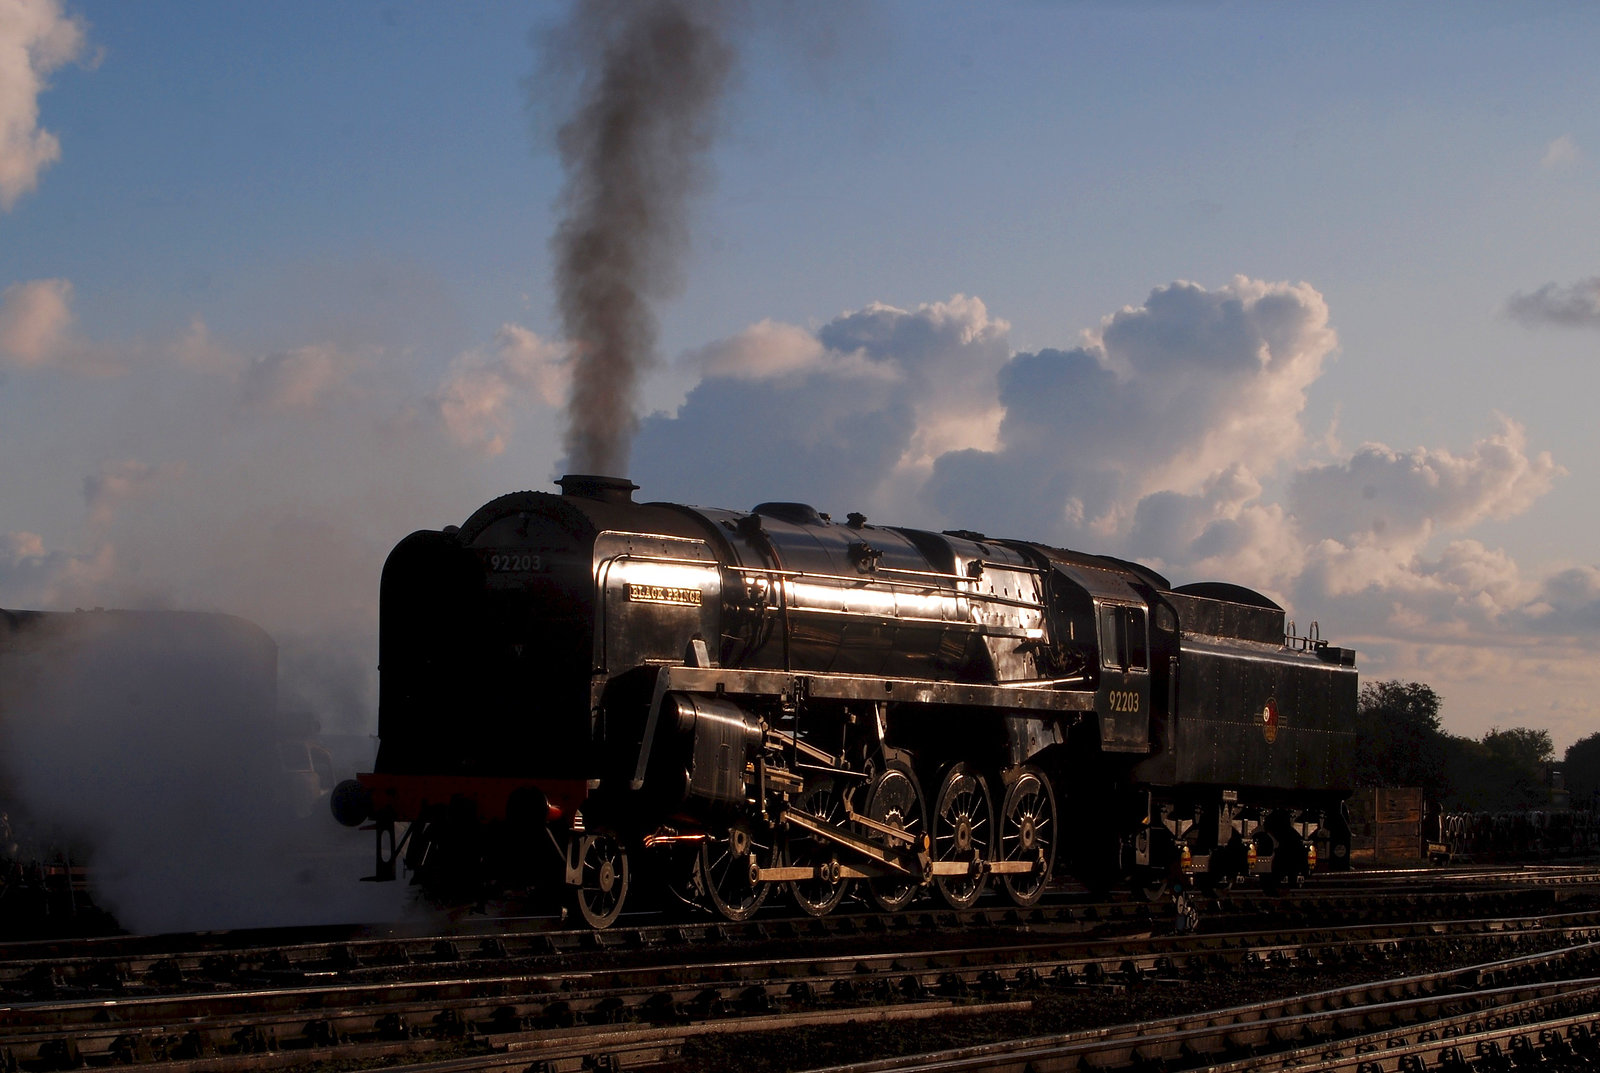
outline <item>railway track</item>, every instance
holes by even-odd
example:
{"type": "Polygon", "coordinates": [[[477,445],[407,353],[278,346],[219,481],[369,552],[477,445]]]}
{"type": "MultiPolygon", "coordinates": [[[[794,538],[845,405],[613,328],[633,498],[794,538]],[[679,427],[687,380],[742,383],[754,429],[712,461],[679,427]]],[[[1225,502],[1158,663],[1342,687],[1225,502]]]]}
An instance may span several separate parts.
{"type": "MultiPolygon", "coordinates": [[[[608,984],[571,991],[466,995],[443,989],[428,992],[357,987],[307,988],[107,1004],[38,1004],[25,1011],[9,1011],[0,1038],[13,1069],[69,1069],[85,1063],[176,1070],[286,1069],[330,1061],[371,1063],[399,1058],[452,1057],[475,1068],[528,1068],[533,1061],[588,1060],[620,1065],[662,1061],[685,1039],[720,1033],[745,1033],[841,1022],[888,1022],[957,1015],[983,1017],[1029,1009],[1037,993],[1126,987],[1162,971],[1189,974],[1197,957],[1148,955],[1097,971],[1091,958],[1034,960],[1012,971],[975,961],[958,969],[940,968],[935,957],[917,969],[894,963],[810,964],[806,971],[777,977],[752,976],[749,965],[699,965],[690,974],[664,966],[653,979],[593,981],[608,984]]],[[[1462,985],[1513,976],[1559,975],[1575,966],[1600,967],[1600,945],[1589,941],[1390,984],[1368,992],[1437,994],[1462,985]]],[[[1329,940],[1302,950],[1299,960],[1367,960],[1392,957],[1407,940],[1329,940]]],[[[1237,937],[1228,944],[1234,956],[1219,964],[1200,954],[1212,971],[1267,970],[1284,947],[1273,938],[1237,937]]],[[[1259,1014],[1231,1018],[1233,1036],[1179,1035],[1184,1046],[1237,1047],[1238,1025],[1262,1019],[1259,1014]]],[[[1501,949],[1541,937],[1525,928],[1466,948],[1501,949]]],[[[1337,1006],[1347,1022],[1355,998],[1297,1005],[1337,1006]]],[[[1082,1040],[1057,1041],[1054,1051],[1085,1050],[1082,1040]]],[[[1554,928],[1543,939],[1570,940],[1571,929],[1554,928]]],[[[1101,1037],[1098,1050],[1116,1049],[1116,1037],[1101,1037]]],[[[472,989],[497,990],[494,981],[475,980],[472,989]]],[[[1141,1047],[1152,1045],[1141,1028],[1141,1047]]],[[[1600,934],[1593,922],[1582,932],[1600,934]]]]}
{"type": "MultiPolygon", "coordinates": [[[[135,994],[187,988],[194,982],[293,982],[301,976],[365,970],[400,975],[442,966],[637,955],[688,947],[826,942],[871,943],[934,932],[980,935],[994,930],[1071,935],[1165,929],[1172,925],[1171,903],[1132,898],[1105,900],[1062,893],[1048,903],[1025,909],[995,906],[957,911],[920,907],[894,914],[842,911],[824,918],[771,914],[737,924],[711,919],[670,919],[661,914],[636,914],[605,933],[568,925],[556,917],[472,917],[400,927],[328,927],[297,930],[288,942],[283,931],[231,932],[176,936],[109,936],[81,939],[0,943],[0,1000],[74,995],[135,994]]],[[[1321,876],[1312,887],[1272,895],[1245,887],[1196,900],[1210,929],[1245,928],[1263,917],[1304,926],[1320,921],[1368,922],[1463,913],[1484,917],[1551,913],[1567,902],[1600,891],[1600,873],[1578,868],[1441,872],[1425,870],[1321,876]]]]}
{"type": "MultiPolygon", "coordinates": [[[[1042,997],[1116,993],[1218,976],[1388,963],[1414,952],[1443,947],[1458,958],[1558,957],[1563,966],[1599,956],[1600,911],[1528,915],[1528,900],[1554,906],[1558,891],[1542,887],[1518,892],[1460,891],[1455,907],[1522,900],[1518,915],[1418,920],[1416,908],[1435,896],[1364,900],[1372,914],[1386,906],[1392,919],[1377,924],[1307,925],[1302,918],[1267,927],[1224,929],[1183,936],[1130,933],[1152,910],[1136,903],[1083,904],[1030,911],[1020,925],[1011,911],[973,912],[963,928],[943,928],[939,913],[838,920],[815,929],[783,921],[740,929],[667,927],[603,935],[506,928],[492,934],[351,939],[259,946],[228,945],[226,936],[189,937],[186,949],[135,938],[5,952],[4,968],[0,1050],[9,1069],[40,1070],[116,1065],[173,1071],[290,1068],[331,1061],[381,1064],[426,1058],[430,1068],[490,1068],[497,1062],[622,1065],[669,1061],[684,1043],[709,1036],[850,1022],[949,1019],[985,1020],[1023,1015],[1042,997]]],[[[1280,905],[1297,919],[1340,900],[1290,899],[1280,905]]]]}
{"type": "Polygon", "coordinates": [[[1431,943],[1447,943],[1457,953],[1500,953],[1557,943],[1561,950],[1523,954],[1526,964],[1600,959],[1600,913],[1576,913],[1552,919],[1497,918],[1339,927],[1137,939],[1078,940],[1041,939],[980,947],[961,945],[786,959],[690,959],[644,966],[489,975],[470,965],[465,972],[406,982],[354,982],[351,971],[297,987],[226,988],[124,998],[53,999],[0,1007],[0,1048],[12,1069],[65,1070],[83,1065],[139,1065],[166,1070],[290,1068],[335,1059],[361,1063],[477,1050],[461,1060],[483,1059],[493,1052],[545,1052],[547,1059],[594,1056],[597,1045],[635,1053],[635,1059],[662,1060],[665,1039],[833,1022],[980,1015],[1029,1007],[1036,991],[1118,990],[1160,979],[1181,980],[1228,972],[1265,972],[1282,966],[1377,963],[1431,943]]]}

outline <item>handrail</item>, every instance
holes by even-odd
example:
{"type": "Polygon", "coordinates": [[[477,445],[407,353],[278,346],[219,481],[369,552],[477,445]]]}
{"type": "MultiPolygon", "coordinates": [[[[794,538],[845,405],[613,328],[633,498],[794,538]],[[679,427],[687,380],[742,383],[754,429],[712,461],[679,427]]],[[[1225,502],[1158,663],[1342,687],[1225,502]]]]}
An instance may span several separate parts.
{"type": "Polygon", "coordinates": [[[1312,652],[1320,650],[1327,644],[1320,638],[1320,624],[1314,620],[1309,625],[1306,636],[1302,637],[1296,635],[1296,625],[1294,620],[1287,620],[1284,644],[1285,649],[1296,649],[1303,652],[1312,652]]]}
{"type": "MultiPolygon", "coordinates": [[[[1035,601],[999,596],[957,588],[947,589],[933,588],[890,580],[877,583],[879,588],[897,592],[933,595],[943,593],[984,603],[1040,609],[1044,606],[1043,600],[1035,601]]],[[[812,580],[844,582],[854,585],[870,584],[876,575],[855,576],[801,571],[788,571],[738,565],[729,565],[724,568],[741,575],[777,579],[787,581],[812,580]]],[[[974,583],[976,579],[962,577],[961,575],[929,573],[921,576],[963,583],[974,583]]]]}
{"type": "MultiPolygon", "coordinates": [[[[874,573],[894,573],[912,576],[961,581],[976,581],[974,576],[936,571],[920,571],[889,567],[878,567],[874,573]]],[[[1046,570],[1021,564],[1003,563],[988,560],[974,559],[969,561],[984,567],[1036,575],[1042,577],[1046,575],[1046,570]]]]}
{"type": "MultiPolygon", "coordinates": [[[[959,587],[963,584],[975,584],[977,579],[951,573],[902,570],[895,568],[881,568],[870,575],[845,575],[742,565],[726,564],[714,559],[693,559],[623,552],[601,559],[596,571],[598,583],[609,573],[611,565],[618,562],[637,562],[725,569],[745,577],[769,578],[792,581],[809,580],[846,582],[853,584],[868,584],[886,572],[955,583],[955,588],[943,589],[892,580],[880,580],[877,587],[891,591],[935,595],[941,592],[985,603],[1019,607],[1043,608],[1043,600],[1034,601],[972,591],[959,587]]],[[[1016,572],[1034,574],[1042,576],[1043,572],[1033,568],[1015,567],[1016,572]]]]}

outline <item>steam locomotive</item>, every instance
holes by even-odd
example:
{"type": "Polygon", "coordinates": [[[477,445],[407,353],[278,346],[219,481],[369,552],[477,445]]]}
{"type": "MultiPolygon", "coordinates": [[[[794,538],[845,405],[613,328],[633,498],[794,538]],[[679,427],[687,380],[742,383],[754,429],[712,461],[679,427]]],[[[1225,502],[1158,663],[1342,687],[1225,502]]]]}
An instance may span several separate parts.
{"type": "Polygon", "coordinates": [[[1295,634],[1282,609],[1259,593],[1221,582],[1178,586],[1135,563],[966,531],[933,532],[875,525],[857,513],[840,522],[803,503],[770,502],[745,512],[633,501],[631,481],[573,474],[560,480],[561,495],[524,491],[490,501],[458,528],[412,533],[389,555],[381,581],[379,749],[373,769],[334,792],[336,818],[376,830],[376,880],[407,873],[428,892],[459,895],[491,886],[561,892],[592,927],[612,924],[640,875],[734,921],[749,917],[778,886],[807,914],[828,914],[851,888],[887,911],[928,892],[952,907],[970,907],[992,883],[1015,905],[1036,903],[1059,868],[1099,887],[1126,882],[1156,891],[1170,881],[1224,884],[1253,873],[1269,884],[1297,881],[1315,867],[1347,867],[1351,832],[1342,807],[1350,788],[1357,685],[1354,652],[1295,634]]]}

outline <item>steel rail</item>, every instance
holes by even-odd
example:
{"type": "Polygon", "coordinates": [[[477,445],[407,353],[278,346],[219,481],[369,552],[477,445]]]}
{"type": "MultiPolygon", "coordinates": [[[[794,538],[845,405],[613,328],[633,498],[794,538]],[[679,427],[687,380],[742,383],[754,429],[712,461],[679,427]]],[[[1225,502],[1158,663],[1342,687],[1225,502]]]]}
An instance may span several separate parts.
{"type": "MultiPolygon", "coordinates": [[[[915,1003],[887,1009],[868,1008],[826,1011],[806,1011],[745,1019],[736,1023],[710,1022],[689,1026],[653,1026],[643,1029],[586,1029],[581,1032],[545,1035],[541,1038],[490,1039],[485,1053],[404,1065],[385,1065],[382,1073],[528,1073],[536,1070],[545,1073],[584,1073],[600,1069],[616,1070],[655,1065],[677,1055],[684,1041],[693,1037],[744,1032],[765,1033],[785,1029],[834,1024],[885,1024],[955,1016],[976,1017],[1029,1009],[1031,1003],[1023,1001],[958,1005],[938,1002],[915,1003]]],[[[330,1053],[316,1056],[322,1061],[344,1056],[330,1053]]]]}
{"type": "MultiPolygon", "coordinates": [[[[893,1065],[894,1073],[960,1073],[970,1070],[1046,1072],[1054,1070],[1148,1068],[1230,1071],[1259,1070],[1269,1064],[1306,1073],[1310,1070],[1376,1070],[1395,1066],[1373,1066],[1374,1061],[1397,1063],[1404,1056],[1462,1046],[1479,1039],[1504,1038],[1547,1026],[1548,1022],[1517,1024],[1516,1029],[1461,1035],[1462,1027],[1489,1017],[1513,1019],[1545,1013],[1552,1005],[1565,1011],[1587,1005],[1591,1010],[1581,1021],[1600,1019],[1593,1009],[1600,997],[1600,981],[1591,978],[1580,982],[1554,982],[1451,995],[1436,995],[1357,1006],[1335,1012],[1291,1015],[1199,1027],[1176,1027],[1154,1032],[1151,1025],[1135,1026],[1109,1037],[1038,1046],[994,1045],[972,1055],[893,1065]],[[1377,1026],[1385,1028],[1346,1039],[1340,1032],[1377,1026]],[[1284,1045],[1307,1038],[1321,1037],[1315,1045],[1289,1049],[1284,1045]],[[1242,1054],[1249,1057],[1219,1064],[1208,1060],[1242,1054]],[[1440,1017],[1447,1007],[1468,1008],[1440,1017]]],[[[834,1067],[828,1073],[862,1073],[863,1067],[834,1067]]]]}
{"type": "MultiPolygon", "coordinates": [[[[1412,1067],[1411,1059],[1421,1058],[1432,1052],[1458,1069],[1469,1068],[1464,1051],[1479,1059],[1496,1055],[1496,1049],[1518,1051],[1515,1041],[1537,1031],[1539,1045],[1526,1048],[1535,1052],[1560,1042],[1569,1056],[1573,1054],[1570,1040],[1581,1039],[1589,1060],[1583,1064],[1590,1069],[1600,1058],[1600,987],[1594,979],[1575,981],[1573,990],[1495,1007],[1492,1011],[1477,1010],[1339,1040],[1336,1044],[1303,1047],[1276,1053],[1274,1059],[1300,1073],[1375,1073],[1412,1067]],[[1481,1023],[1486,1019],[1500,1023],[1491,1027],[1481,1023]],[[1585,1012],[1572,1014],[1574,1007],[1585,1012]]],[[[1259,1057],[1205,1066],[1210,1073],[1237,1073],[1260,1068],[1259,1057]]],[[[1541,1064],[1536,1062],[1518,1062],[1523,1065],[1541,1064]]]]}
{"type": "MultiPolygon", "coordinates": [[[[0,1010],[0,1046],[24,1063],[45,1064],[69,1044],[81,1055],[159,1054],[176,1024],[196,1040],[194,1050],[247,1031],[249,1039],[377,1037],[376,1047],[415,1024],[456,1025],[510,1020],[518,1026],[537,1019],[680,1016],[679,1010],[697,1007],[728,1012],[741,1007],[761,1012],[780,1004],[827,994],[854,1006],[863,994],[877,1001],[914,1001],[934,992],[957,998],[974,990],[996,994],[1050,979],[1074,987],[1179,968],[1184,958],[1102,952],[1079,958],[1020,957],[1017,953],[1043,951],[1010,948],[802,959],[777,976],[768,960],[576,973],[487,977],[401,983],[390,982],[80,1002],[34,1003],[0,1010]],[[724,991],[737,991],[739,998],[729,1003],[724,991]]],[[[1309,949],[1325,957],[1340,947],[1357,956],[1373,954],[1380,943],[1353,940],[1331,943],[1300,939],[1299,946],[1272,935],[1273,942],[1250,944],[1233,952],[1237,961],[1268,965],[1309,949]]],[[[1494,929],[1478,933],[1482,940],[1553,938],[1561,931],[1530,928],[1514,931],[1494,929]]],[[[1524,956],[1523,971],[1575,956],[1583,947],[1524,956]]],[[[1442,936],[1431,933],[1388,942],[1438,941],[1442,936]]],[[[1491,967],[1505,973],[1510,963],[1499,961],[1491,967]]],[[[1583,933],[1600,934],[1593,923],[1583,933]]]]}
{"type": "Polygon", "coordinates": [[[1400,1031],[1443,1038],[1463,1023],[1489,1015],[1518,1017],[1554,1003],[1600,1005],[1600,977],[1530,982],[1465,991],[1450,988],[1468,978],[1501,975],[1508,962],[1460,968],[1155,1020],[812,1069],[809,1073],[963,1073],[970,1070],[1118,1069],[1130,1066],[1240,1073],[1269,1064],[1299,1070],[1322,1067],[1303,1064],[1393,1043],[1400,1031]],[[1244,1053],[1250,1057],[1209,1065],[1208,1059],[1244,1053]],[[1351,1036],[1376,1024],[1385,1025],[1385,1031],[1351,1036]],[[1289,1050],[1295,1041],[1313,1039],[1315,1044],[1289,1050]]]}

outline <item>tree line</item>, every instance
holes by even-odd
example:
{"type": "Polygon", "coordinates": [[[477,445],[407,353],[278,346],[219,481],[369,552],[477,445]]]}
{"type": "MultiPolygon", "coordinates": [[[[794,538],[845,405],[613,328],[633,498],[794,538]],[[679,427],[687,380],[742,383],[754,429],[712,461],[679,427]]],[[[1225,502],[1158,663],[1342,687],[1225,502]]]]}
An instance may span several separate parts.
{"type": "MultiPolygon", "coordinates": [[[[1442,698],[1427,684],[1389,680],[1362,685],[1358,699],[1355,774],[1356,786],[1421,786],[1427,801],[1439,802],[1445,811],[1509,811],[1546,808],[1551,804],[1549,770],[1556,757],[1549,731],[1526,727],[1494,728],[1479,740],[1442,731],[1440,716],[1442,698]]],[[[1566,750],[1561,770],[1574,807],[1590,805],[1600,793],[1600,732],[1578,740],[1566,750]]]]}

